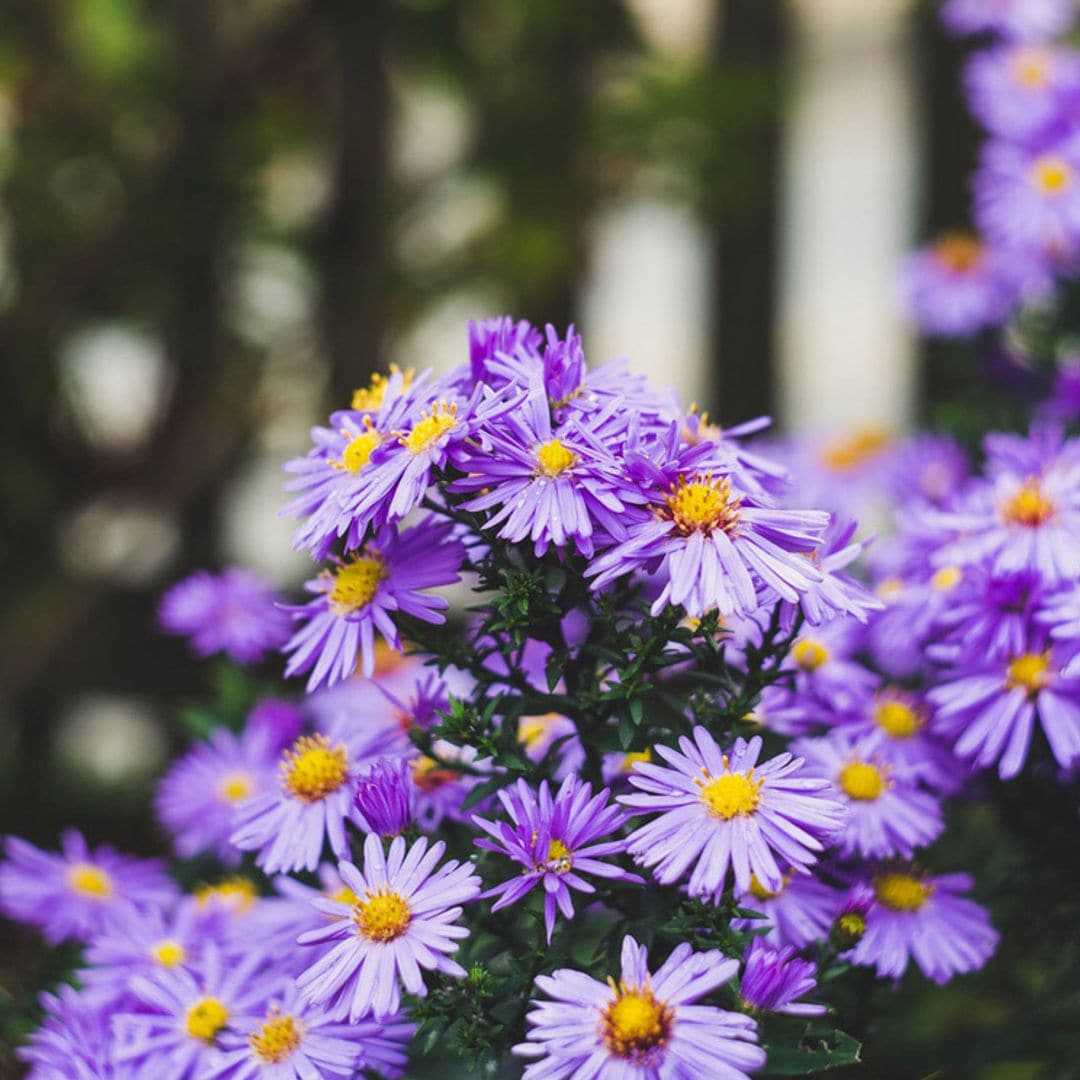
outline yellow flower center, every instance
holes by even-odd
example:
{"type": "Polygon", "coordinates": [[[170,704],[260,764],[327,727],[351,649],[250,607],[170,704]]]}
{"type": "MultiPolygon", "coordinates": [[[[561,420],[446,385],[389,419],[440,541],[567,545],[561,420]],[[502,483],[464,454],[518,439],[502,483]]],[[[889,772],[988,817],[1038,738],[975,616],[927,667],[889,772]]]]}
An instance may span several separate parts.
{"type": "Polygon", "coordinates": [[[888,602],[896,599],[902,594],[904,587],[904,582],[902,578],[896,577],[884,579],[878,586],[875,591],[878,597],[888,602]]]}
{"type": "Polygon", "coordinates": [[[925,726],[925,716],[910,704],[898,698],[886,698],[876,702],[873,711],[873,717],[875,724],[893,738],[906,739],[918,733],[925,726]]]}
{"type": "Polygon", "coordinates": [[[1061,196],[1073,183],[1073,171],[1069,164],[1061,158],[1051,155],[1044,155],[1037,160],[1032,167],[1032,183],[1041,194],[1052,197],[1061,196]]]}
{"type": "Polygon", "coordinates": [[[1008,664],[1006,674],[1006,685],[1008,689],[1024,689],[1032,699],[1049,683],[1048,672],[1050,660],[1049,653],[1024,653],[1014,659],[1008,664]]]}
{"type": "Polygon", "coordinates": [[[774,898],[780,894],[787,882],[786,876],[784,882],[778,890],[773,891],[766,888],[757,877],[755,874],[751,874],[749,890],[750,894],[760,901],[768,900],[774,898]]]}
{"type": "Polygon", "coordinates": [[[304,1033],[303,1025],[291,1015],[282,1015],[275,1006],[256,1032],[249,1035],[249,1042],[256,1058],[264,1063],[277,1064],[287,1059],[301,1044],[304,1033]]]}
{"type": "Polygon", "coordinates": [[[636,763],[650,763],[652,760],[652,754],[651,750],[647,749],[642,751],[630,752],[625,753],[620,767],[620,771],[625,772],[630,772],[636,763]]]}
{"type": "Polygon", "coordinates": [[[968,273],[978,268],[984,257],[984,247],[975,237],[965,234],[948,234],[940,239],[934,246],[934,253],[940,263],[948,270],[957,274],[968,273]]]}
{"type": "Polygon", "coordinates": [[[340,462],[330,462],[334,467],[342,468],[354,475],[358,474],[368,462],[373,452],[379,445],[381,441],[381,435],[369,426],[368,429],[352,438],[342,452],[342,458],[340,462]]]}
{"type": "Polygon", "coordinates": [[[203,885],[198,887],[194,894],[200,907],[205,907],[214,902],[221,902],[238,914],[248,910],[258,897],[258,893],[252,880],[239,876],[235,876],[226,879],[216,885],[203,885]]]}
{"type": "Polygon", "coordinates": [[[955,566],[948,566],[935,571],[930,580],[930,586],[936,591],[949,591],[962,580],[962,570],[955,566]]]}
{"type": "Polygon", "coordinates": [[[711,475],[697,475],[689,483],[682,476],[672,486],[661,513],[672,520],[684,536],[697,532],[708,534],[717,529],[731,533],[740,518],[741,495],[732,498],[730,482],[726,477],[715,481],[711,475]]]}
{"type": "Polygon", "coordinates": [[[699,798],[712,814],[724,820],[729,820],[737,816],[748,816],[754,812],[760,801],[763,780],[754,780],[752,768],[749,773],[728,772],[713,778],[706,772],[706,781],[695,779],[695,783],[700,787],[699,798]]]}
{"type": "Polygon", "coordinates": [[[406,898],[386,887],[366,892],[364,900],[358,901],[354,908],[353,919],[361,935],[376,943],[383,943],[397,939],[405,933],[411,922],[412,914],[406,898]]]}
{"type": "MultiPolygon", "coordinates": [[[[351,402],[351,409],[358,411],[376,411],[382,406],[389,381],[388,377],[380,373],[373,373],[368,387],[355,390],[351,402]]],[[[411,385],[414,372],[408,369],[403,376],[402,389],[406,389],[411,385]]],[[[397,373],[400,369],[395,365],[390,365],[390,373],[397,373]]]]}
{"type": "Polygon", "coordinates": [[[250,796],[254,789],[254,782],[250,775],[243,773],[235,773],[226,776],[220,783],[219,792],[223,801],[232,804],[242,801],[250,796]]]}
{"type": "Polygon", "coordinates": [[[608,979],[616,995],[603,1012],[602,1031],[605,1044],[610,1052],[621,1058],[635,1058],[665,1043],[669,1036],[673,1019],[673,1011],[662,1002],[658,1001],[648,986],[640,988],[623,984],[616,987],[613,980],[608,979]]]}
{"type": "Polygon", "coordinates": [[[541,445],[537,452],[538,474],[550,477],[556,476],[566,471],[576,464],[578,460],[578,455],[564,446],[559,440],[555,438],[541,445]]]}
{"type": "Polygon", "coordinates": [[[1027,89],[1038,91],[1047,88],[1052,67],[1052,58],[1045,50],[1034,48],[1026,48],[1017,52],[1012,59],[1011,68],[1014,81],[1019,85],[1027,89]]]}
{"type": "Polygon", "coordinates": [[[174,940],[162,940],[154,945],[151,950],[151,956],[154,962],[160,966],[169,969],[178,966],[186,959],[186,951],[180,943],[174,940]]]}
{"type": "Polygon", "coordinates": [[[837,925],[841,932],[849,939],[857,941],[862,937],[866,929],[865,917],[857,912],[850,912],[841,916],[837,921],[837,925]]]}
{"type": "Polygon", "coordinates": [[[874,879],[873,886],[877,901],[893,911],[904,912],[918,911],[926,902],[933,891],[933,886],[911,875],[903,873],[887,873],[874,879]]]}
{"type": "Polygon", "coordinates": [[[112,880],[108,873],[96,865],[88,863],[82,863],[72,866],[68,872],[68,883],[74,893],[92,899],[103,900],[108,898],[113,894],[114,888],[112,880]]]}
{"type": "Polygon", "coordinates": [[[327,893],[328,898],[341,903],[353,905],[359,903],[358,898],[352,889],[347,886],[343,885],[340,888],[332,892],[327,893]]]}
{"type": "Polygon", "coordinates": [[[342,787],[348,780],[348,764],[346,748],[341,744],[332,746],[327,736],[320,733],[313,736],[302,736],[282,755],[281,776],[283,786],[290,795],[304,803],[311,803],[325,798],[342,787]]]}
{"type": "Polygon", "coordinates": [[[890,444],[890,438],[887,432],[880,428],[866,427],[856,431],[848,437],[834,440],[827,444],[821,454],[822,461],[828,468],[838,471],[850,470],[880,454],[890,444]]]}
{"type": "Polygon", "coordinates": [[[791,651],[791,657],[796,666],[801,670],[807,672],[814,672],[829,661],[830,655],[828,648],[818,640],[811,638],[803,638],[795,643],[791,651]]]}
{"type": "Polygon", "coordinates": [[[442,401],[434,405],[429,413],[425,413],[422,417],[407,434],[400,434],[399,439],[409,452],[415,455],[426,450],[457,425],[456,404],[448,405],[442,401]]]}
{"type": "Polygon", "coordinates": [[[852,799],[858,801],[873,801],[880,797],[888,785],[884,771],[869,762],[853,761],[844,766],[838,775],[838,782],[843,791],[852,799]]]}
{"type": "Polygon", "coordinates": [[[566,873],[572,868],[572,857],[571,853],[562,840],[554,839],[550,841],[547,857],[541,868],[558,873],[566,873]]]}
{"type": "Polygon", "coordinates": [[[543,740],[550,730],[553,724],[562,719],[561,715],[557,713],[549,713],[540,715],[522,716],[518,726],[518,741],[528,749],[534,748],[543,740]]]}
{"type": "Polygon", "coordinates": [[[386,565],[375,550],[369,546],[367,555],[358,557],[334,572],[334,583],[329,593],[328,601],[343,613],[350,613],[364,607],[372,601],[380,584],[389,576],[386,565]]]}
{"type": "Polygon", "coordinates": [[[410,762],[414,782],[421,791],[430,792],[458,779],[459,774],[453,770],[441,767],[432,757],[421,755],[410,762]]]}
{"type": "Polygon", "coordinates": [[[1029,477],[1013,495],[1004,502],[1001,508],[1002,516],[1007,523],[1034,528],[1042,525],[1052,519],[1056,513],[1054,504],[1043,492],[1038,479],[1029,477]]]}
{"type": "Polygon", "coordinates": [[[187,1033],[194,1038],[207,1043],[212,1043],[217,1034],[226,1024],[230,1015],[228,1008],[216,998],[206,996],[188,1009],[186,1020],[187,1033]]]}

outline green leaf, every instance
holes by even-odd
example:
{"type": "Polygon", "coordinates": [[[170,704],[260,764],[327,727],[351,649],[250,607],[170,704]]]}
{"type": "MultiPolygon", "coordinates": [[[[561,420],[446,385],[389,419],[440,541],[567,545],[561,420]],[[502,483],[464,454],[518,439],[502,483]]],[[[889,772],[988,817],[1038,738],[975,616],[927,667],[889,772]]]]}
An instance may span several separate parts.
{"type": "Polygon", "coordinates": [[[798,1046],[766,1046],[768,1057],[767,1065],[762,1075],[785,1076],[803,1076],[858,1063],[860,1059],[861,1044],[853,1037],[839,1030],[809,1025],[798,1046]]]}
{"type": "Polygon", "coordinates": [[[512,782],[517,778],[511,773],[505,773],[483,782],[470,790],[463,802],[463,809],[469,809],[512,782]]]}

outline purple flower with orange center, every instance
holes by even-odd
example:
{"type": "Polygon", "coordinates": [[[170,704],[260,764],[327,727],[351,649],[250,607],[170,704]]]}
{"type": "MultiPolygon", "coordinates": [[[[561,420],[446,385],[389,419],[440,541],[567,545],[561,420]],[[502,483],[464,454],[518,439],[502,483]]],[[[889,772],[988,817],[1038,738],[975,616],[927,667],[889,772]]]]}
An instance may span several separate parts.
{"type": "Polygon", "coordinates": [[[797,1000],[816,989],[816,965],[812,962],[798,958],[790,945],[776,950],[759,938],[754,938],[748,947],[744,959],[744,968],[740,983],[739,994],[744,1004],[754,1011],[779,1013],[795,1016],[820,1016],[826,1012],[826,1005],[801,1002],[797,1000]]]}
{"type": "Polygon", "coordinates": [[[439,866],[446,847],[441,841],[430,846],[424,837],[409,847],[401,836],[394,840],[385,856],[381,840],[371,833],[365,839],[363,869],[342,861],[338,871],[355,898],[351,901],[315,900],[313,906],[334,919],[325,927],[302,934],[299,943],[320,948],[320,955],[296,981],[307,1001],[322,1006],[331,1018],[355,1021],[373,1014],[377,1020],[399,1012],[401,987],[411,994],[427,996],[421,970],[436,970],[452,976],[465,976],[465,970],[448,956],[470,932],[459,924],[462,906],[478,896],[482,884],[470,865],[451,860],[439,866]]]}
{"type": "Polygon", "coordinates": [[[618,799],[637,812],[660,814],[632,834],[627,848],[639,864],[649,867],[660,883],[671,884],[689,874],[689,895],[720,899],[732,871],[738,890],[749,890],[753,875],[767,888],[779,888],[783,880],[781,864],[803,871],[815,862],[826,842],[844,826],[845,809],[829,790],[829,782],[807,775],[801,759],[785,753],[759,764],[762,739],[737,740],[727,755],[703,727],[696,727],[693,739],[679,739],[680,752],[665,746],[654,747],[669,767],[642,762],[635,764],[629,781],[638,791],[618,799]]]}
{"type": "Polygon", "coordinates": [[[737,974],[738,964],[718,951],[694,953],[688,943],[680,944],[655,972],[649,972],[647,950],[629,935],[622,943],[620,979],[602,982],[574,969],[562,969],[536,978],[536,987],[547,999],[533,999],[528,1016],[528,1040],[512,1048],[516,1055],[534,1060],[524,1069],[525,1080],[564,1080],[586,1076],[626,1080],[633,1078],[717,1077],[726,1080],[743,1080],[765,1064],[766,1054],[756,1045],[757,1027],[751,1017],[696,1003],[737,974]]]}
{"type": "Polygon", "coordinates": [[[444,623],[448,601],[426,590],[456,583],[465,554],[464,546],[452,535],[453,525],[428,518],[399,533],[395,527],[385,525],[363,549],[306,584],[307,591],[316,595],[307,604],[291,608],[294,620],[301,624],[283,649],[290,654],[286,676],[308,673],[307,691],[347,679],[360,664],[365,676],[371,677],[376,665],[376,631],[395,649],[401,650],[400,636],[391,616],[397,612],[435,624],[444,623]]]}
{"type": "Polygon", "coordinates": [[[738,895],[740,907],[759,913],[763,918],[732,920],[734,929],[749,930],[768,929],[762,939],[777,947],[791,946],[800,950],[827,937],[840,901],[837,891],[809,873],[795,873],[788,871],[777,889],[768,889],[752,876],[749,889],[738,895]]]}
{"type": "Polygon", "coordinates": [[[886,762],[881,755],[839,729],[825,738],[800,740],[792,746],[796,752],[805,756],[808,774],[826,778],[836,796],[848,809],[847,821],[835,841],[841,856],[884,857],[894,855],[910,856],[914,850],[935,840],[945,827],[939,800],[917,786],[917,780],[909,773],[886,762]]]}
{"type": "Polygon", "coordinates": [[[543,885],[545,929],[550,943],[558,909],[568,919],[575,917],[571,890],[589,894],[596,891],[583,875],[643,884],[643,879],[604,859],[626,852],[626,840],[612,835],[622,829],[627,817],[617,805],[608,805],[609,791],[602,790],[593,796],[591,785],[572,775],[565,779],[553,797],[547,781],[542,781],[537,793],[520,779],[512,791],[501,789],[497,795],[510,821],[490,821],[474,815],[473,822],[492,837],[475,840],[477,847],[507,856],[523,868],[517,875],[483,894],[488,897],[498,897],[493,911],[520,901],[537,886],[543,885]]]}
{"type": "Polygon", "coordinates": [[[178,897],[178,889],[166,875],[162,864],[155,860],[141,860],[120,854],[106,845],[91,851],[81,833],[68,829],[62,834],[60,854],[45,852],[18,838],[9,836],[4,841],[5,860],[0,866],[0,910],[9,918],[38,928],[47,942],[53,945],[70,938],[85,942],[117,924],[132,905],[143,910],[169,904],[178,897]]]}
{"type": "Polygon", "coordinates": [[[884,867],[869,880],[875,900],[865,915],[865,929],[855,946],[843,956],[854,964],[875,967],[879,976],[900,979],[912,959],[925,976],[942,985],[955,975],[981,968],[997,948],[998,937],[984,908],[962,895],[972,889],[972,880],[967,874],[952,874],[935,877],[924,875],[910,868],[884,867]]]}

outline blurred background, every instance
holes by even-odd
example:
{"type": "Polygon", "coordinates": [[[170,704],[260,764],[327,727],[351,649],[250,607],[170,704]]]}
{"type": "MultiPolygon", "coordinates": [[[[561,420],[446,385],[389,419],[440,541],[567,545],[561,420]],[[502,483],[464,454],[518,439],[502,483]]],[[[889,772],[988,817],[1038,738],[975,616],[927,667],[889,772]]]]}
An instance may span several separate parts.
{"type": "Polygon", "coordinates": [[[306,450],[309,429],[384,364],[447,367],[466,357],[466,320],[506,312],[538,322],[578,323],[593,362],[621,354],[726,424],[769,411],[784,429],[844,431],[867,423],[900,432],[927,409],[923,359],[895,307],[895,262],[919,236],[962,220],[976,138],[957,92],[958,53],[935,26],[933,5],[886,0],[8,0],[0,8],[0,734],[0,827],[53,847],[63,822],[140,852],[161,846],[147,809],[148,787],[181,736],[177,711],[208,692],[215,671],[154,630],[154,602],[166,585],[195,567],[247,563],[283,587],[297,584],[309,564],[289,549],[289,524],[279,519],[282,460],[306,450]]]}

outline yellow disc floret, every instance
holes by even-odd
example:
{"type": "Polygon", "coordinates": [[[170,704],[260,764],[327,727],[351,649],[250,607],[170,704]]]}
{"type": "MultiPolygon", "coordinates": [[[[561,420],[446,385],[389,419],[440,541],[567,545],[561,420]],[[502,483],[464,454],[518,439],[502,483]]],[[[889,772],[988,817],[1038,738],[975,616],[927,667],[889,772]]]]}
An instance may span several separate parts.
{"type": "Polygon", "coordinates": [[[375,549],[369,545],[365,554],[354,559],[333,572],[333,585],[328,594],[329,603],[342,613],[351,613],[364,607],[372,601],[380,585],[388,576],[386,565],[375,549]]]}
{"type": "Polygon", "coordinates": [[[888,786],[887,778],[882,769],[869,762],[851,761],[843,767],[838,776],[839,785],[849,798],[858,801],[873,801],[880,797],[888,786]]]}
{"type": "Polygon", "coordinates": [[[198,1001],[188,1009],[186,1019],[187,1032],[191,1037],[210,1044],[229,1020],[230,1010],[219,999],[207,997],[198,1001]]]}
{"type": "Polygon", "coordinates": [[[698,531],[707,535],[718,529],[731,533],[740,518],[741,496],[732,496],[730,482],[727,478],[715,479],[709,474],[699,475],[688,481],[682,476],[672,486],[660,513],[674,522],[679,532],[686,536],[698,531]]]}
{"type": "Polygon", "coordinates": [[[1023,689],[1032,699],[1050,682],[1048,672],[1050,661],[1049,653],[1024,653],[1011,660],[1006,669],[1006,685],[1008,689],[1023,689]]]}
{"type": "Polygon", "coordinates": [[[433,445],[444,435],[458,424],[456,413],[457,409],[456,403],[448,405],[443,401],[432,406],[430,412],[426,412],[408,433],[399,433],[399,439],[409,452],[415,455],[419,454],[433,445]]]}
{"type": "Polygon", "coordinates": [[[938,261],[948,270],[955,274],[963,274],[971,272],[978,268],[984,257],[984,248],[977,238],[966,234],[955,233],[944,236],[935,243],[933,250],[938,261]]]}
{"type": "Polygon", "coordinates": [[[281,770],[282,784],[287,793],[304,803],[311,803],[325,798],[342,787],[349,780],[347,752],[343,744],[333,746],[326,735],[320,733],[313,736],[302,736],[282,755],[281,770]]]}
{"type": "Polygon", "coordinates": [[[1043,525],[1054,517],[1056,510],[1054,503],[1043,491],[1038,479],[1030,476],[1018,490],[1001,505],[1001,515],[1007,523],[1034,528],[1043,525]]]}
{"type": "MultiPolygon", "coordinates": [[[[351,402],[351,409],[358,411],[377,411],[384,403],[385,395],[390,379],[382,373],[373,373],[368,387],[355,390],[351,402]]],[[[411,385],[414,372],[409,370],[403,374],[401,388],[406,389],[411,385]]],[[[400,369],[395,365],[390,365],[390,371],[391,375],[398,373],[400,369]]]]}
{"type": "Polygon", "coordinates": [[[704,780],[694,779],[699,788],[699,798],[711,814],[724,820],[729,820],[738,816],[748,816],[755,811],[760,801],[764,780],[754,779],[752,769],[746,774],[739,772],[726,772],[713,778],[706,771],[704,780]]]}
{"type": "Polygon", "coordinates": [[[553,438],[539,447],[537,451],[537,473],[542,476],[553,477],[561,474],[574,466],[578,460],[578,454],[564,446],[558,438],[553,438]]]}
{"type": "Polygon", "coordinates": [[[935,571],[930,580],[931,588],[936,591],[943,592],[951,590],[961,581],[964,572],[957,566],[947,566],[935,571]]]}
{"type": "Polygon", "coordinates": [[[818,640],[811,638],[803,638],[796,642],[792,648],[791,653],[792,660],[799,669],[806,672],[814,672],[829,661],[830,655],[828,648],[818,640]]]}
{"type": "Polygon", "coordinates": [[[1071,187],[1074,178],[1071,166],[1063,159],[1054,155],[1043,155],[1036,160],[1031,169],[1031,181],[1038,192],[1049,197],[1058,197],[1071,187]]]}
{"type": "Polygon", "coordinates": [[[264,1063],[275,1064],[285,1061],[301,1044],[304,1034],[303,1024],[291,1015],[283,1015],[275,1006],[258,1029],[249,1036],[249,1042],[256,1058],[264,1063]]]}
{"type": "Polygon", "coordinates": [[[345,470],[356,476],[367,464],[372,454],[381,442],[381,435],[371,427],[369,422],[366,430],[352,438],[342,452],[342,460],[331,462],[332,466],[345,470]]]}
{"type": "Polygon", "coordinates": [[[1011,71],[1014,81],[1026,90],[1040,91],[1046,89],[1050,77],[1052,65],[1052,57],[1045,49],[1029,47],[1017,51],[1011,61],[1011,71]]]}
{"type": "Polygon", "coordinates": [[[258,897],[257,889],[250,879],[238,875],[226,879],[215,885],[205,884],[198,887],[194,893],[199,906],[204,907],[214,904],[230,909],[235,913],[241,913],[249,909],[258,897]]]}
{"type": "Polygon", "coordinates": [[[906,739],[918,733],[925,725],[925,715],[909,702],[897,697],[885,697],[877,701],[873,708],[873,717],[875,724],[893,738],[906,739]]]}
{"type": "Polygon", "coordinates": [[[168,969],[175,967],[184,962],[186,958],[186,951],[181,943],[171,939],[156,942],[151,949],[151,957],[155,964],[168,969]]]}
{"type": "Polygon", "coordinates": [[[113,894],[114,886],[111,878],[107,872],[98,866],[90,863],[79,863],[71,867],[68,872],[68,883],[73,892],[81,896],[97,900],[107,899],[113,894]]]}
{"type": "Polygon", "coordinates": [[[572,856],[570,851],[562,840],[552,838],[550,842],[546,859],[540,868],[559,873],[566,873],[572,868],[572,856]]]}
{"type": "Polygon", "coordinates": [[[398,893],[384,886],[376,890],[366,892],[364,899],[357,902],[353,912],[353,919],[360,935],[373,942],[384,943],[401,937],[407,930],[411,922],[412,914],[408,902],[398,893]]]}
{"type": "Polygon", "coordinates": [[[254,789],[254,782],[251,776],[245,773],[235,773],[224,776],[218,788],[221,799],[226,803],[233,804],[243,801],[251,795],[254,789]]]}
{"type": "Polygon", "coordinates": [[[830,441],[822,451],[821,458],[824,465],[832,470],[843,472],[853,469],[878,455],[886,449],[890,442],[890,437],[884,429],[873,427],[866,427],[858,430],[847,437],[830,441]]]}
{"type": "Polygon", "coordinates": [[[640,987],[624,984],[617,986],[609,979],[616,995],[603,1012],[602,1033],[606,1047],[614,1055],[624,1058],[637,1058],[655,1048],[664,1045],[669,1036],[673,1020],[673,1011],[664,1003],[656,999],[650,987],[640,987]]]}
{"type": "Polygon", "coordinates": [[[880,875],[873,880],[873,887],[877,900],[886,907],[896,912],[913,912],[919,910],[926,902],[933,891],[933,885],[909,874],[897,872],[880,875]]]}

